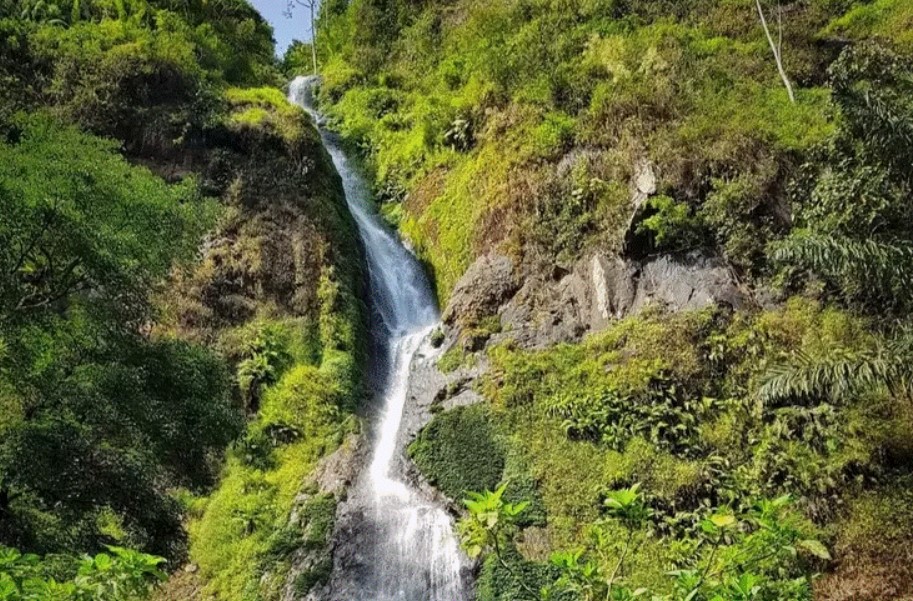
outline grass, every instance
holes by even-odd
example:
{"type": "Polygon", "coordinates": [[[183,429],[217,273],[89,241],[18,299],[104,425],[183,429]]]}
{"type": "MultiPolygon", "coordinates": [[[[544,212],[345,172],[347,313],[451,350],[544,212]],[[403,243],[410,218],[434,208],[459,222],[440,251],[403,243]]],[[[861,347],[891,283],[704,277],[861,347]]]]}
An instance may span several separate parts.
{"type": "Polygon", "coordinates": [[[280,90],[270,87],[260,88],[227,88],[224,95],[229,107],[229,114],[227,120],[229,126],[240,130],[255,131],[261,130],[275,133],[292,146],[309,136],[313,136],[310,119],[303,110],[289,102],[280,90]]]}
{"type": "Polygon", "coordinates": [[[878,38],[887,40],[895,44],[901,49],[907,51],[913,50],[913,5],[903,0],[878,0],[855,6],[846,14],[832,21],[822,32],[822,36],[827,37],[839,36],[853,38],[878,38]]]}

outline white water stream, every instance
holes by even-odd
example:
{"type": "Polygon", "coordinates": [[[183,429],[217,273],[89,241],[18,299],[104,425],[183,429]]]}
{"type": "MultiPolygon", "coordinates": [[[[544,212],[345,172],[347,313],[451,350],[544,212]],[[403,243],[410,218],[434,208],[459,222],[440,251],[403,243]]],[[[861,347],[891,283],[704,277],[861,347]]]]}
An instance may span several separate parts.
{"type": "MultiPolygon", "coordinates": [[[[356,583],[354,589],[344,593],[331,591],[333,601],[463,601],[468,598],[462,576],[464,560],[453,532],[453,523],[447,512],[423,497],[400,477],[402,447],[399,434],[408,390],[408,379],[413,358],[425,342],[428,333],[438,321],[437,307],[426,276],[415,258],[383,223],[373,208],[366,183],[349,161],[336,136],[321,126],[319,130],[325,147],[342,179],[347,204],[355,220],[365,248],[373,313],[372,330],[379,356],[375,390],[383,408],[373,438],[372,456],[363,485],[352,493],[363,506],[364,522],[357,530],[360,562],[349,578],[356,583]]],[[[323,122],[313,105],[312,94],[316,79],[299,77],[290,84],[289,97],[308,111],[319,125],[323,122]]]]}

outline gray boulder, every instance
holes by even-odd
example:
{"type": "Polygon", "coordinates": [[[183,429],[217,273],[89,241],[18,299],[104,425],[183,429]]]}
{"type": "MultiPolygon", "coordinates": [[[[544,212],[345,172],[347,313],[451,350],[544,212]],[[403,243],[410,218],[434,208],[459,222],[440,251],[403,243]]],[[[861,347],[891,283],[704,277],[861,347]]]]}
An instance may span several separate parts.
{"type": "Polygon", "coordinates": [[[499,308],[508,301],[519,288],[518,280],[513,261],[504,255],[490,254],[477,259],[458,282],[443,315],[444,322],[451,325],[457,322],[466,323],[475,323],[480,319],[497,313],[499,308]]]}

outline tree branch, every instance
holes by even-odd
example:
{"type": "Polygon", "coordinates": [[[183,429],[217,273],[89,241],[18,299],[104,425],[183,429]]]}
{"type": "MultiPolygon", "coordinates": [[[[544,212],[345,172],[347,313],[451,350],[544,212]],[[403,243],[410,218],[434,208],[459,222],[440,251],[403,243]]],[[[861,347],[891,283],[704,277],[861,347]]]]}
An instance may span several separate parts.
{"type": "Polygon", "coordinates": [[[781,41],[779,46],[775,40],[770,31],[764,11],[760,0],[755,0],[760,20],[774,57],[779,74],[787,90],[788,95],[791,102],[795,103],[796,101],[792,85],[786,73],[783,65],[781,52],[782,38],[782,25],[780,28],[780,35],[781,41]]]}

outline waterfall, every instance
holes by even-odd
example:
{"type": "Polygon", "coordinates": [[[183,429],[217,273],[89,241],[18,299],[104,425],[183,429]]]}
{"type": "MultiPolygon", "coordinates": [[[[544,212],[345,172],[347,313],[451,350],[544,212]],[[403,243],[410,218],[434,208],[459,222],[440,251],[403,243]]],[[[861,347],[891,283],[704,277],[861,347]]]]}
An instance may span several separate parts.
{"type": "Polygon", "coordinates": [[[349,161],[337,136],[323,127],[323,120],[314,107],[312,93],[317,80],[312,77],[298,77],[290,84],[289,98],[309,112],[317,123],[323,143],[342,179],[347,205],[355,221],[365,248],[372,313],[372,334],[376,348],[374,388],[382,409],[372,436],[372,456],[361,481],[351,492],[348,502],[359,506],[360,521],[354,529],[358,551],[351,565],[336,569],[347,571],[341,578],[348,586],[331,591],[332,601],[463,601],[469,598],[463,578],[465,561],[453,532],[453,522],[448,513],[425,498],[402,478],[402,452],[400,428],[407,395],[410,369],[414,356],[428,345],[426,336],[439,320],[436,304],[427,278],[417,260],[385,225],[372,206],[368,185],[349,161]]]}

